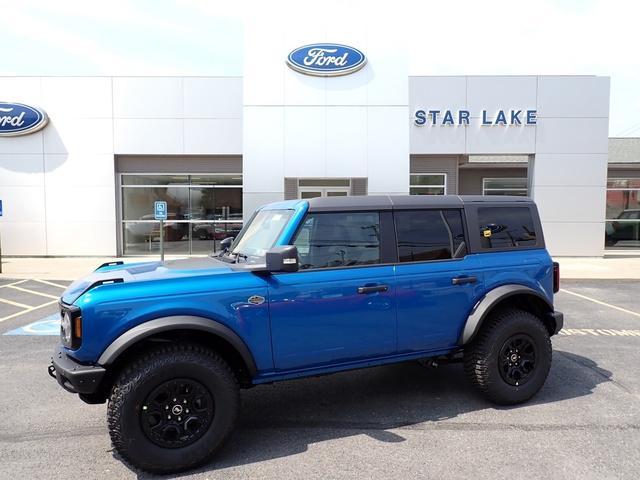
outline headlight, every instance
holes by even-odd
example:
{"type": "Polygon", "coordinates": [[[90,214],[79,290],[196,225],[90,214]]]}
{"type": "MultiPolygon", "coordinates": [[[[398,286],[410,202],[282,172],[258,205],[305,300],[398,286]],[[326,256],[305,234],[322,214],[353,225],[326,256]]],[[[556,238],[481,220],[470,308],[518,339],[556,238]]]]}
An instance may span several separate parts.
{"type": "Polygon", "coordinates": [[[73,305],[61,304],[61,322],[60,335],[62,344],[66,347],[74,350],[80,348],[82,337],[82,321],[80,309],[73,305]]]}
{"type": "Polygon", "coordinates": [[[72,339],[72,328],[71,317],[68,311],[65,311],[62,316],[61,321],[61,336],[62,342],[66,345],[70,346],[72,339]]]}

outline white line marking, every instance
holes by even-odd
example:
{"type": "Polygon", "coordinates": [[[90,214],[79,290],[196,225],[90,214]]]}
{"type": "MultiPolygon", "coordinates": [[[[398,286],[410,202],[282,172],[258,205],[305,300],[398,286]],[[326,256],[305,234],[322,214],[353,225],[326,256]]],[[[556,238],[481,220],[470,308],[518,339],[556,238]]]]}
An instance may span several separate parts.
{"type": "Polygon", "coordinates": [[[53,300],[55,301],[48,302],[44,304],[34,307],[31,307],[21,312],[18,312],[8,316],[1,318],[0,317],[0,322],[4,322],[5,321],[19,316],[30,312],[44,307],[47,306],[52,305],[58,302],[57,300],[53,300]]]}
{"type": "Polygon", "coordinates": [[[601,301],[593,298],[564,289],[560,289],[561,292],[567,293],[575,296],[592,302],[601,305],[623,312],[640,318],[640,313],[636,312],[601,301]]]}
{"type": "Polygon", "coordinates": [[[15,285],[17,285],[28,281],[28,279],[24,279],[15,282],[4,285],[0,285],[0,288],[11,287],[15,285]]]}
{"type": "Polygon", "coordinates": [[[33,279],[34,281],[48,285],[56,287],[63,289],[66,289],[67,287],[68,286],[58,284],[50,281],[39,279],[33,279]]]}
{"type": "Polygon", "coordinates": [[[10,288],[24,292],[49,298],[55,299],[59,299],[59,296],[56,296],[24,288],[16,286],[10,286],[10,288]]]}
{"type": "Polygon", "coordinates": [[[640,329],[613,329],[595,328],[597,329],[589,328],[563,328],[559,333],[560,336],[572,336],[570,335],[585,336],[589,335],[596,336],[622,336],[626,337],[631,336],[636,337],[640,337],[640,329]]]}
{"type": "Polygon", "coordinates": [[[27,309],[31,308],[31,306],[24,304],[1,298],[0,297],[0,302],[1,302],[18,307],[27,309]]]}

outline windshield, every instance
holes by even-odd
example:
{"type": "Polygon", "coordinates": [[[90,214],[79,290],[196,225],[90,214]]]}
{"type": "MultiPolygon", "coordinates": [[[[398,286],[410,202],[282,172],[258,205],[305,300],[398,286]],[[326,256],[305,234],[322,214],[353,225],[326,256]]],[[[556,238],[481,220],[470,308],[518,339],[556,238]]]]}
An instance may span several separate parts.
{"type": "Polygon", "coordinates": [[[249,222],[242,230],[230,249],[230,255],[238,257],[237,259],[241,261],[242,259],[253,262],[257,261],[266,254],[266,251],[273,247],[276,241],[293,214],[293,210],[263,210],[256,213],[249,222]]]}

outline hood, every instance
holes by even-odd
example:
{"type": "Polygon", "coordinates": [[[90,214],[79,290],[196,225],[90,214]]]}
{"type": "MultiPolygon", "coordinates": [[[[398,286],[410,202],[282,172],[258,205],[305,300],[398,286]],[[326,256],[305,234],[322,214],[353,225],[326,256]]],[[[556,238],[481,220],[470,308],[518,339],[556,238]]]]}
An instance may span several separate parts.
{"type": "Polygon", "coordinates": [[[132,282],[149,281],[174,278],[227,273],[232,271],[229,264],[212,257],[203,257],[174,260],[163,262],[156,261],[102,266],[92,273],[73,282],[63,293],[61,299],[65,304],[72,304],[85,292],[102,284],[132,282]]]}

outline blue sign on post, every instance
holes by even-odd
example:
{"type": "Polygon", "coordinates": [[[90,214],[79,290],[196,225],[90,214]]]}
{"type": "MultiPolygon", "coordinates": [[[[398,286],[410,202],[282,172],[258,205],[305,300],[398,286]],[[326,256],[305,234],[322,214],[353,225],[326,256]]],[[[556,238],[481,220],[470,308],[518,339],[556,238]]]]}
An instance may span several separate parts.
{"type": "Polygon", "coordinates": [[[3,216],[3,209],[2,200],[0,200],[0,217],[3,216]]]}
{"type": "Polygon", "coordinates": [[[155,201],[154,204],[154,216],[155,220],[167,220],[167,202],[165,201],[155,201]]]}

